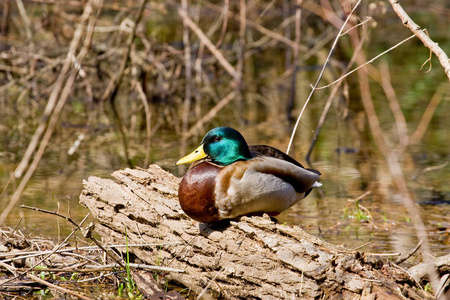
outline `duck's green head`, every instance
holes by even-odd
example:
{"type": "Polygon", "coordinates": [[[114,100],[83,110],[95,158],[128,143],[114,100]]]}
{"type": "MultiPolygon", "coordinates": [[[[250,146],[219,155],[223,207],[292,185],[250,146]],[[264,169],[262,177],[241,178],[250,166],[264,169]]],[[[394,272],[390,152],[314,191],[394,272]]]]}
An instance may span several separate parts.
{"type": "Polygon", "coordinates": [[[217,127],[208,132],[203,139],[201,144],[195,151],[179,160],[176,165],[194,162],[203,158],[207,157],[211,158],[214,163],[225,166],[239,160],[247,160],[252,158],[247,143],[241,134],[237,131],[228,127],[217,127]]]}

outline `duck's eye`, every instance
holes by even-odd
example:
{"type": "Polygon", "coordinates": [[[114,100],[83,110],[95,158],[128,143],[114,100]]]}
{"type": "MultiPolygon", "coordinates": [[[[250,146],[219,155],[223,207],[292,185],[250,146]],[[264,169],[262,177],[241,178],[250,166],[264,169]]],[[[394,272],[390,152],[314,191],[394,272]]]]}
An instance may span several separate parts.
{"type": "Polygon", "coordinates": [[[220,136],[215,136],[213,140],[213,142],[217,142],[222,140],[222,137],[220,136]]]}

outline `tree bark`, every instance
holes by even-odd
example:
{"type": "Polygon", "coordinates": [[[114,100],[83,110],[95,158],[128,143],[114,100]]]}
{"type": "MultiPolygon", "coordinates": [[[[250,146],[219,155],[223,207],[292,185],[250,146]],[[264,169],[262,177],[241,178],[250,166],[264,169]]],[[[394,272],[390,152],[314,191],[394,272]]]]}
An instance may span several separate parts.
{"type": "Polygon", "coordinates": [[[300,227],[277,224],[267,216],[259,217],[246,217],[213,225],[196,222],[187,217],[180,208],[177,197],[179,179],[154,164],[147,169],[129,169],[113,172],[114,180],[91,177],[84,184],[85,188],[80,197],[80,202],[88,207],[97,221],[96,230],[106,244],[124,244],[126,234],[129,244],[149,244],[156,245],[129,249],[136,261],[183,270],[185,273],[158,273],[159,283],[168,283],[183,287],[204,299],[222,298],[229,299],[413,299],[434,299],[431,295],[421,290],[415,280],[406,271],[376,257],[366,254],[347,250],[341,247],[332,245],[306,233],[300,227]]]}

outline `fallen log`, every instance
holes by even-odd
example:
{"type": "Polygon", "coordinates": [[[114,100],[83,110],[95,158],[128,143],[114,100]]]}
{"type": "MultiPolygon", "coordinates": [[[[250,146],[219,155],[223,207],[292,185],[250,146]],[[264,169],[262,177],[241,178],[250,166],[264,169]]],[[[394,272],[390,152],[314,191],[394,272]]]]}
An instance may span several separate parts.
{"type": "Polygon", "coordinates": [[[193,221],[184,214],[177,201],[177,191],[180,179],[165,171],[155,164],[147,169],[126,169],[112,173],[115,180],[90,177],[84,184],[84,189],[80,197],[80,203],[88,207],[97,221],[96,230],[105,244],[124,244],[126,235],[130,244],[147,244],[151,246],[129,248],[136,262],[184,270],[184,273],[166,272],[156,273],[160,284],[167,284],[183,287],[203,299],[223,298],[228,299],[382,299],[434,299],[430,294],[422,290],[417,279],[411,277],[405,270],[375,256],[345,249],[325,242],[305,232],[300,227],[278,224],[267,216],[257,217],[243,217],[238,220],[211,225],[193,221]]]}

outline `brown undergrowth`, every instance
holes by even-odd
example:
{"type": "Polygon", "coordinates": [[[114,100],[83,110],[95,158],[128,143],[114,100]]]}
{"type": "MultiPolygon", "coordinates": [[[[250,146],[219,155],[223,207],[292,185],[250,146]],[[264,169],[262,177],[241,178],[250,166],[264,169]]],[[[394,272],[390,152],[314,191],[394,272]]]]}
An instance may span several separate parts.
{"type": "MultiPolygon", "coordinates": [[[[6,227],[0,228],[0,299],[40,297],[54,297],[58,298],[62,296],[79,299],[106,298],[120,298],[141,299],[146,298],[149,293],[155,295],[164,296],[168,299],[175,299],[181,297],[175,291],[167,294],[157,285],[154,279],[161,274],[169,272],[183,272],[183,270],[140,264],[131,263],[129,249],[136,247],[157,247],[161,245],[139,244],[128,244],[127,239],[125,244],[111,245],[104,245],[91,234],[94,228],[92,223],[83,230],[83,237],[78,233],[87,217],[69,234],[63,242],[57,243],[48,238],[23,234],[19,229],[6,227]]],[[[58,213],[30,207],[22,207],[32,209],[64,218],[75,225],[71,219],[58,213]]]]}

